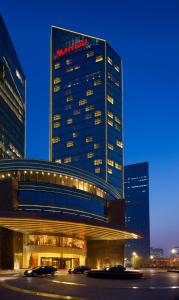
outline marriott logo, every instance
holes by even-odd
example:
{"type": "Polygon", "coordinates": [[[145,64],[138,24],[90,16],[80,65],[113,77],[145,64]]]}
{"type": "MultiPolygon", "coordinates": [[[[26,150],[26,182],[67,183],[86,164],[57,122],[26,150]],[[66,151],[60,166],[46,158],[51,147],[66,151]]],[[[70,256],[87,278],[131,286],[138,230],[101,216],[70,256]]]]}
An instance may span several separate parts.
{"type": "Polygon", "coordinates": [[[65,55],[66,54],[71,52],[80,48],[82,48],[88,45],[88,41],[89,40],[86,39],[82,40],[68,47],[61,49],[56,50],[56,55],[54,56],[54,60],[56,60],[60,57],[65,55]]]}

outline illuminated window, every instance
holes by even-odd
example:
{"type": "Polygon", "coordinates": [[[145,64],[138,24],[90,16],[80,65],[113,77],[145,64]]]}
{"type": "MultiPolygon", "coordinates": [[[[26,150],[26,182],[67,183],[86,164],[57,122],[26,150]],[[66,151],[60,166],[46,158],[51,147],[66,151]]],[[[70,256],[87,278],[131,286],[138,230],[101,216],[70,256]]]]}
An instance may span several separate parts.
{"type": "Polygon", "coordinates": [[[122,170],[122,166],[120,164],[116,163],[115,164],[115,168],[119,170],[122,170]]]}
{"type": "Polygon", "coordinates": [[[114,98],[109,95],[107,95],[107,100],[112,104],[114,104],[114,98]]]}
{"type": "Polygon", "coordinates": [[[73,122],[72,118],[68,118],[70,119],[67,119],[67,124],[72,124],[73,122]]]}
{"type": "Polygon", "coordinates": [[[88,114],[86,114],[84,118],[86,120],[91,119],[92,118],[92,114],[90,113],[88,114]]]}
{"type": "Polygon", "coordinates": [[[52,139],[52,143],[56,143],[60,142],[60,138],[58,137],[53,137],[52,139]]]}
{"type": "Polygon", "coordinates": [[[71,102],[73,100],[73,96],[71,95],[70,95],[66,98],[66,102],[71,102]]]}
{"type": "Polygon", "coordinates": [[[88,154],[87,152],[87,158],[90,158],[88,159],[93,158],[94,154],[93,152],[89,152],[88,154]]]}
{"type": "Polygon", "coordinates": [[[87,96],[93,95],[94,91],[93,93],[93,90],[87,90],[86,95],[87,96]]]}
{"type": "Polygon", "coordinates": [[[71,157],[67,157],[64,159],[64,163],[69,163],[73,160],[72,159],[71,157]]]}
{"type": "Polygon", "coordinates": [[[87,99],[83,99],[79,101],[79,106],[81,106],[87,104],[87,99]]]}
{"type": "Polygon", "coordinates": [[[98,174],[100,173],[100,168],[95,168],[95,173],[98,174]]]}
{"type": "Polygon", "coordinates": [[[68,146],[66,147],[73,147],[74,144],[73,141],[68,141],[66,145],[68,146]]]}
{"type": "Polygon", "coordinates": [[[54,91],[55,93],[59,91],[60,90],[60,86],[59,85],[55,85],[57,86],[54,86],[54,91]]]}
{"type": "Polygon", "coordinates": [[[108,165],[113,166],[114,166],[114,161],[109,159],[107,161],[108,165]]]}
{"type": "Polygon", "coordinates": [[[97,143],[94,144],[94,149],[99,149],[100,147],[101,146],[97,143]]]}
{"type": "Polygon", "coordinates": [[[74,138],[78,137],[78,133],[77,132],[73,132],[72,135],[73,139],[74,138]]]}
{"type": "Polygon", "coordinates": [[[117,72],[120,72],[120,67],[117,65],[114,66],[114,67],[117,72]]]}
{"type": "Polygon", "coordinates": [[[119,125],[121,123],[119,118],[116,116],[115,115],[115,120],[119,125]]]}
{"type": "Polygon", "coordinates": [[[75,65],[77,66],[72,66],[66,69],[66,72],[71,72],[79,69],[80,67],[80,65],[75,65]]]}
{"type": "Polygon", "coordinates": [[[115,129],[118,131],[120,131],[120,128],[118,124],[115,124],[115,129]]]}
{"type": "Polygon", "coordinates": [[[73,115],[79,115],[80,113],[80,109],[77,109],[73,111],[73,115]]]}
{"type": "Polygon", "coordinates": [[[101,119],[100,118],[96,118],[98,119],[95,119],[94,124],[97,125],[101,123],[101,119]]]}
{"type": "Polygon", "coordinates": [[[94,51],[92,50],[93,51],[88,51],[86,55],[88,59],[89,58],[91,57],[94,56],[94,51]]]}
{"type": "Polygon", "coordinates": [[[60,67],[60,63],[56,63],[54,66],[54,69],[59,69],[60,67]]]}
{"type": "Polygon", "coordinates": [[[59,128],[60,126],[60,122],[55,122],[53,125],[54,128],[59,128]]]}
{"type": "Polygon", "coordinates": [[[95,110],[94,116],[95,114],[95,117],[101,116],[101,114],[102,114],[100,110],[96,111],[95,110]]]}
{"type": "Polygon", "coordinates": [[[70,72],[74,71],[74,67],[70,66],[72,67],[70,67],[66,69],[66,72],[70,72]]]}
{"type": "Polygon", "coordinates": [[[54,84],[60,83],[61,82],[61,78],[60,77],[56,77],[55,79],[54,77],[54,84]]]}
{"type": "Polygon", "coordinates": [[[75,65],[77,66],[74,66],[75,71],[76,70],[80,68],[80,65],[75,65]]]}
{"type": "Polygon", "coordinates": [[[94,160],[94,165],[101,165],[102,163],[102,159],[98,159],[94,160]]]}
{"type": "Polygon", "coordinates": [[[55,162],[60,164],[61,163],[61,159],[56,159],[55,162]]]}
{"type": "Polygon", "coordinates": [[[94,82],[94,86],[98,86],[98,85],[102,84],[102,83],[101,79],[96,80],[94,82]]]}
{"type": "Polygon", "coordinates": [[[86,137],[86,143],[92,142],[93,141],[93,137],[89,136],[91,137],[86,137]]]}
{"type": "Polygon", "coordinates": [[[90,111],[94,109],[94,106],[92,105],[88,106],[85,108],[86,113],[88,111],[90,111]]]}
{"type": "Polygon", "coordinates": [[[123,143],[121,141],[117,140],[116,141],[116,145],[121,148],[123,148],[123,143]]]}
{"type": "Polygon", "coordinates": [[[109,57],[107,57],[107,60],[110,65],[113,65],[113,62],[111,58],[109,57]]]}
{"type": "Polygon", "coordinates": [[[103,60],[103,56],[99,55],[101,56],[97,56],[95,61],[98,62],[102,61],[103,60]]]}
{"type": "Polygon", "coordinates": [[[114,146],[113,145],[108,143],[108,149],[113,150],[114,150],[114,146]]]}
{"type": "Polygon", "coordinates": [[[112,174],[112,169],[110,168],[108,168],[107,171],[109,174],[112,174]]]}
{"type": "Polygon", "coordinates": [[[68,65],[72,64],[72,59],[67,59],[66,62],[67,66],[68,65]]]}
{"type": "Polygon", "coordinates": [[[107,121],[108,125],[113,126],[113,121],[109,119],[107,121]]]}
{"type": "Polygon", "coordinates": [[[108,79],[110,79],[113,83],[119,87],[120,86],[120,82],[111,74],[108,72],[108,79]]]}
{"type": "Polygon", "coordinates": [[[107,113],[108,117],[112,118],[113,120],[113,113],[109,111],[107,113]]]}
{"type": "Polygon", "coordinates": [[[60,120],[61,118],[60,114],[56,114],[53,116],[53,120],[60,120]]]}

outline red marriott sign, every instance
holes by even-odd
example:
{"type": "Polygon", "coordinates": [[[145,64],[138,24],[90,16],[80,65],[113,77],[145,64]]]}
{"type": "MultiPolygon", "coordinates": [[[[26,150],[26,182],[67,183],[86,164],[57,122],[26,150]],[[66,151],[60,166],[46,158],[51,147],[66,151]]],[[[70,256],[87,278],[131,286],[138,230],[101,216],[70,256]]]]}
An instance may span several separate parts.
{"type": "Polygon", "coordinates": [[[59,49],[56,51],[56,55],[54,56],[54,60],[56,60],[60,57],[63,56],[68,53],[73,52],[73,51],[78,49],[81,48],[86,47],[84,46],[88,45],[88,41],[89,40],[86,39],[82,40],[70,46],[63,49],[59,49]]]}

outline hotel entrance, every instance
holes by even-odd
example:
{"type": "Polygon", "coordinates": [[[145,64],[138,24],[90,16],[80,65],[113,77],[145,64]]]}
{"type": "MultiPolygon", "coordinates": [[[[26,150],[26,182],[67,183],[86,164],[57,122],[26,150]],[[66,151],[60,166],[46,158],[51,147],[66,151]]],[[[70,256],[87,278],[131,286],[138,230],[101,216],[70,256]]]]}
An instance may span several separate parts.
{"type": "Polygon", "coordinates": [[[41,257],[41,265],[50,265],[58,269],[67,269],[78,266],[79,264],[79,259],[77,258],[63,258],[47,257],[41,257]]]}

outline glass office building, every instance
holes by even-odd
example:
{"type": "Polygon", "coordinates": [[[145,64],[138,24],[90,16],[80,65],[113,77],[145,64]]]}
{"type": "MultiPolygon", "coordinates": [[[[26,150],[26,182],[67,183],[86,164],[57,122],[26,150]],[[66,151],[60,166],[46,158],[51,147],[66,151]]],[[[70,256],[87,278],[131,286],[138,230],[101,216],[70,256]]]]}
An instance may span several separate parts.
{"type": "Polygon", "coordinates": [[[10,159],[22,158],[24,157],[25,147],[25,77],[10,37],[6,27],[3,20],[0,15],[0,159],[5,158],[12,158],[10,159]]]}
{"type": "Polygon", "coordinates": [[[139,233],[144,237],[136,241],[130,240],[126,242],[125,247],[125,257],[130,260],[134,251],[137,255],[147,259],[150,255],[150,233],[149,210],[149,177],[148,162],[139,163],[125,166],[124,169],[124,178],[125,178],[124,182],[125,192],[126,206],[125,219],[126,229],[130,230],[131,228],[137,232],[141,232],[139,233]]]}
{"type": "Polygon", "coordinates": [[[74,166],[85,170],[92,173],[101,178],[119,190],[119,198],[123,198],[123,136],[122,119],[123,115],[122,108],[122,86],[121,59],[105,40],[53,26],[51,30],[51,51],[50,64],[51,68],[50,115],[50,160],[58,163],[62,163],[74,166]]]}

